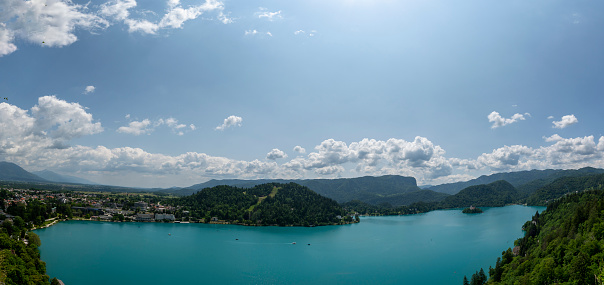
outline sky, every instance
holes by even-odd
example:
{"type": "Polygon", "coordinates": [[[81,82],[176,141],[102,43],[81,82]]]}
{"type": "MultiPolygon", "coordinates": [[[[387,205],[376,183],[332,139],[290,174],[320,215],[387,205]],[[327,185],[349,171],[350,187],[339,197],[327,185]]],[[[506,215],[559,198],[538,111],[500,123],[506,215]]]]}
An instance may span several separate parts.
{"type": "Polygon", "coordinates": [[[47,169],[62,174],[78,176],[103,184],[137,187],[183,187],[213,179],[302,178],[336,178],[395,174],[415,177],[420,185],[433,185],[471,179],[485,174],[536,169],[574,169],[587,166],[604,168],[604,36],[604,2],[598,1],[369,0],[239,1],[197,0],[135,1],[0,0],[0,160],[13,162],[30,171],[47,169]]]}

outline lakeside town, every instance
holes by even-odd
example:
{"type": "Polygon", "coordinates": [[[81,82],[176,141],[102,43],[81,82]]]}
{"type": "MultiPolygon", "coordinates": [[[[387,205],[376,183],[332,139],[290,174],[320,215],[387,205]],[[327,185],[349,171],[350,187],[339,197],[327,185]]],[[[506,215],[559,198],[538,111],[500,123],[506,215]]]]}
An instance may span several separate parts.
{"type": "MultiPolygon", "coordinates": [[[[124,222],[122,221],[152,222],[156,221],[181,223],[196,222],[206,223],[205,219],[196,219],[189,217],[189,211],[174,206],[162,205],[160,201],[164,198],[154,194],[146,193],[115,193],[56,191],[7,188],[0,190],[0,196],[2,200],[2,209],[0,209],[0,215],[4,215],[4,219],[19,216],[23,217],[26,221],[31,223],[32,228],[46,227],[61,220],[70,219],[124,222]]],[[[211,219],[208,223],[228,223],[217,219],[211,219]]]]}

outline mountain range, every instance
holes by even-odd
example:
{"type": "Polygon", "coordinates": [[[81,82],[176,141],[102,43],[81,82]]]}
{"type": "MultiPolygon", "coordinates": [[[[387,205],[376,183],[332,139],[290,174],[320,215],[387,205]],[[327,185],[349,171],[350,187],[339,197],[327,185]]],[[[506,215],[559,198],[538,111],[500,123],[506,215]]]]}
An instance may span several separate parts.
{"type": "Polygon", "coordinates": [[[604,173],[604,169],[599,169],[590,167],[587,167],[575,170],[554,170],[552,169],[497,173],[489,175],[484,175],[468,181],[443,184],[426,188],[433,191],[453,195],[466,188],[472,186],[492,183],[501,180],[505,180],[518,189],[521,193],[530,193],[548,184],[561,177],[582,176],[604,173]]]}
{"type": "MultiPolygon", "coordinates": [[[[604,169],[587,167],[575,170],[536,170],[501,173],[486,175],[468,181],[444,184],[422,189],[418,187],[415,178],[395,175],[389,175],[376,177],[370,176],[351,178],[327,179],[273,179],[243,180],[239,179],[213,180],[183,188],[153,189],[132,188],[113,186],[99,185],[91,181],[71,176],[61,175],[49,170],[30,173],[13,163],[7,162],[0,162],[0,180],[9,181],[17,181],[25,183],[42,183],[53,189],[103,191],[138,192],[155,192],[159,194],[171,194],[181,196],[187,196],[198,192],[203,189],[210,188],[221,185],[226,185],[241,188],[248,188],[267,183],[277,183],[286,184],[292,182],[309,188],[319,194],[341,203],[357,200],[373,205],[396,206],[404,206],[419,202],[436,202],[453,207],[461,206],[467,202],[477,205],[501,205],[525,201],[543,203],[548,199],[554,198],[559,195],[548,190],[554,182],[572,184],[571,180],[562,178],[580,178],[604,173],[604,169]],[[59,185],[52,183],[68,183],[59,185]],[[483,201],[491,201],[486,204],[483,201]]],[[[556,186],[558,192],[563,191],[556,186]]]]}
{"type": "Polygon", "coordinates": [[[395,206],[406,205],[420,201],[440,201],[449,195],[428,190],[422,190],[417,186],[415,178],[395,175],[387,175],[378,177],[369,176],[354,178],[326,179],[294,179],[290,180],[276,179],[242,180],[238,179],[222,180],[212,180],[181,189],[171,189],[161,190],[161,192],[169,193],[184,196],[190,195],[206,188],[214,187],[220,185],[225,185],[243,188],[249,188],[257,185],[269,183],[279,183],[284,184],[292,182],[309,188],[321,195],[335,200],[340,203],[346,202],[357,199],[373,204],[387,203],[395,206]]]}
{"type": "Polygon", "coordinates": [[[48,170],[29,172],[25,170],[16,164],[8,162],[2,161],[0,164],[0,180],[9,181],[32,182],[50,182],[63,183],[84,184],[88,184],[92,185],[99,184],[89,180],[73,176],[65,175],[61,175],[52,171],[48,170]]]}

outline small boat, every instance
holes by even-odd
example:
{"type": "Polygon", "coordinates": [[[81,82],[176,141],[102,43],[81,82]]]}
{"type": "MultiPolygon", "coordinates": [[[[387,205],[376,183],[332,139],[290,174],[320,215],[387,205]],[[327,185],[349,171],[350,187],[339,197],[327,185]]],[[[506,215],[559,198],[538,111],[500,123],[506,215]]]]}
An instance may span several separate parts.
{"type": "Polygon", "coordinates": [[[292,244],[296,244],[296,242],[292,242],[292,244]]]}
{"type": "Polygon", "coordinates": [[[171,233],[168,233],[169,236],[171,236],[171,233]]]}

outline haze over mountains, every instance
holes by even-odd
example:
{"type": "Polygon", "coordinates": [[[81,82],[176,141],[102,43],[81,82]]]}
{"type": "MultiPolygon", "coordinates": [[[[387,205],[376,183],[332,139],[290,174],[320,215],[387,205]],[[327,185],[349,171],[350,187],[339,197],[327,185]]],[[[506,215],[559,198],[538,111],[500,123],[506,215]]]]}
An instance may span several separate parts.
{"type": "Polygon", "coordinates": [[[99,183],[93,182],[89,180],[73,176],[65,175],[61,175],[52,171],[48,170],[29,172],[25,170],[19,166],[13,163],[1,161],[0,164],[0,180],[11,181],[34,182],[52,182],[63,183],[86,184],[94,185],[99,183]]]}
{"type": "Polygon", "coordinates": [[[223,185],[233,186],[241,188],[250,188],[260,184],[273,183],[288,183],[292,182],[305,186],[321,195],[335,200],[339,203],[344,203],[355,200],[374,205],[401,206],[409,205],[418,202],[440,202],[451,207],[459,207],[469,202],[478,205],[485,201],[489,201],[488,205],[503,205],[517,202],[523,199],[531,199],[537,201],[530,195],[537,195],[542,200],[553,195],[548,193],[545,187],[564,177],[581,177],[604,173],[604,169],[599,169],[588,167],[575,170],[537,170],[503,173],[482,176],[468,181],[445,184],[434,186],[424,189],[418,187],[415,178],[395,175],[389,175],[377,177],[369,176],[353,178],[327,179],[273,179],[243,180],[239,179],[213,180],[183,188],[154,189],[130,188],[99,185],[91,181],[72,176],[60,175],[49,170],[40,171],[31,173],[13,163],[5,162],[0,162],[0,180],[39,183],[65,183],[78,185],[74,190],[88,187],[97,191],[155,191],[159,193],[172,194],[180,196],[187,196],[198,192],[203,189],[223,185]]]}

